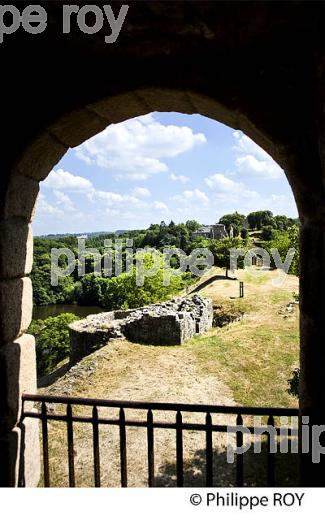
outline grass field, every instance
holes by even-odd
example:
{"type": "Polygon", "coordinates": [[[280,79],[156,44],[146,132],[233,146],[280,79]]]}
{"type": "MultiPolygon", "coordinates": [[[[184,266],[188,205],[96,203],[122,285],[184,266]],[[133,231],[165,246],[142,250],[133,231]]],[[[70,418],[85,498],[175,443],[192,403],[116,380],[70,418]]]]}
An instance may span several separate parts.
{"type": "MultiPolygon", "coordinates": [[[[93,353],[50,385],[39,390],[45,393],[127,400],[175,402],[210,404],[260,406],[297,406],[297,400],[287,392],[287,381],[298,362],[298,306],[294,305],[289,313],[287,305],[298,291],[298,279],[289,275],[281,288],[271,283],[277,276],[276,272],[257,274],[240,272],[239,277],[244,283],[245,297],[238,298],[238,280],[219,279],[213,282],[201,292],[226,309],[243,311],[244,319],[221,328],[213,328],[206,334],[197,337],[181,346],[155,346],[135,344],[125,341],[116,341],[93,353]]],[[[155,470],[156,486],[175,486],[175,431],[161,430],[155,433],[155,470]]],[[[184,452],[185,486],[204,486],[205,461],[204,456],[205,439],[203,432],[184,432],[184,452]]],[[[113,427],[100,427],[100,447],[102,468],[102,486],[119,486],[119,453],[118,428],[113,427]]],[[[49,430],[51,477],[53,486],[66,486],[68,481],[66,426],[61,423],[50,423],[49,430]]],[[[127,428],[129,486],[147,486],[146,461],[146,438],[144,429],[127,428]]],[[[92,434],[90,425],[78,425],[74,427],[75,445],[75,465],[77,486],[93,486],[92,453],[92,434]]],[[[226,463],[226,434],[217,434],[214,438],[215,485],[234,485],[234,466],[226,463]]],[[[265,454],[251,456],[250,452],[245,455],[246,462],[245,485],[265,485],[265,454]]],[[[290,461],[283,456],[277,465],[280,485],[293,484],[296,478],[295,458],[290,461]]],[[[175,420],[170,412],[158,412],[158,420],[175,420]]],[[[144,413],[134,411],[131,418],[141,418],[144,413]]],[[[188,413],[186,419],[192,423],[198,418],[188,413]]],[[[59,405],[54,405],[55,412],[66,413],[59,405]]],[[[234,417],[222,418],[229,424],[234,422],[234,417]]],[[[219,421],[220,417],[213,417],[213,421],[219,421]]],[[[88,413],[83,409],[79,409],[82,414],[88,413]]]]}
{"type": "Polygon", "coordinates": [[[258,276],[242,273],[241,277],[244,282],[245,297],[241,299],[235,297],[239,282],[224,281],[225,289],[219,282],[207,287],[203,294],[231,309],[237,309],[244,312],[244,319],[219,330],[214,329],[203,337],[197,337],[187,345],[196,355],[201,372],[213,374],[218,377],[232,390],[235,401],[245,406],[297,406],[297,400],[287,392],[288,385],[287,380],[291,377],[293,368],[298,365],[299,353],[299,330],[298,305],[294,305],[292,312],[287,312],[286,305],[294,299],[292,294],[298,292],[298,279],[293,276],[288,276],[283,287],[279,287],[271,283],[278,275],[274,272],[258,276]]]}

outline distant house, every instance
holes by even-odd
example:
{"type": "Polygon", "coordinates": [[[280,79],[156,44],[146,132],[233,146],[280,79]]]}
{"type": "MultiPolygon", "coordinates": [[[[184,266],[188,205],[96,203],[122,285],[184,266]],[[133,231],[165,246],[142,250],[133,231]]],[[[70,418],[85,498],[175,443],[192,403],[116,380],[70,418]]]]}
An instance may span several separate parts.
{"type": "Polygon", "coordinates": [[[191,237],[192,239],[199,238],[211,238],[211,230],[212,226],[201,226],[199,229],[193,232],[192,231],[191,237]]]}
{"type": "Polygon", "coordinates": [[[88,235],[86,234],[78,236],[77,235],[77,239],[86,239],[84,240],[88,239],[88,235]]]}
{"type": "Polygon", "coordinates": [[[193,239],[197,238],[218,239],[223,239],[229,236],[227,232],[224,224],[214,224],[212,225],[206,225],[202,226],[196,231],[192,232],[191,237],[193,239]]]}

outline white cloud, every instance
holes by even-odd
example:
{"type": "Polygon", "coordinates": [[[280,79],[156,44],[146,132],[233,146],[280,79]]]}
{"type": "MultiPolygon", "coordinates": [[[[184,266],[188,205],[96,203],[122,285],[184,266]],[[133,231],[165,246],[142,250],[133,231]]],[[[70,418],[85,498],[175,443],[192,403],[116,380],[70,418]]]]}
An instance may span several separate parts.
{"type": "Polygon", "coordinates": [[[197,189],[191,190],[186,190],[181,193],[183,194],[172,196],[171,199],[179,203],[184,204],[199,203],[203,205],[208,205],[209,203],[209,199],[205,193],[200,190],[196,188],[197,189]]]}
{"type": "Polygon", "coordinates": [[[87,179],[83,177],[74,175],[67,171],[61,169],[56,170],[52,170],[42,184],[44,186],[48,188],[52,188],[58,190],[64,190],[76,192],[89,191],[92,187],[92,183],[87,179]]]}
{"type": "Polygon", "coordinates": [[[74,204],[70,197],[66,194],[62,192],[57,190],[53,190],[53,193],[56,199],[57,203],[60,207],[64,207],[64,210],[67,211],[72,212],[76,209],[74,204]]]}
{"type": "Polygon", "coordinates": [[[110,208],[106,208],[105,210],[105,214],[108,216],[117,216],[121,214],[121,211],[118,209],[110,208]]]}
{"type": "Polygon", "coordinates": [[[88,198],[93,201],[100,201],[100,200],[113,205],[118,203],[122,203],[124,200],[124,196],[118,193],[114,192],[100,190],[96,190],[94,189],[88,194],[88,198]]]}
{"type": "Polygon", "coordinates": [[[171,173],[169,177],[172,181],[178,181],[182,183],[187,183],[189,181],[189,177],[182,175],[177,175],[173,173],[171,173]]]}
{"type": "Polygon", "coordinates": [[[153,205],[152,205],[154,209],[164,211],[166,212],[170,210],[169,209],[167,205],[164,202],[160,201],[154,201],[153,205]]]}
{"type": "Polygon", "coordinates": [[[151,194],[150,190],[144,187],[136,187],[131,192],[134,197],[141,198],[147,198],[151,196],[151,194]]]}
{"type": "Polygon", "coordinates": [[[92,189],[87,195],[89,200],[96,203],[101,202],[105,203],[105,205],[110,206],[118,206],[123,205],[126,203],[129,205],[135,205],[138,207],[142,207],[146,203],[141,200],[133,195],[123,194],[116,192],[107,191],[92,189]]]}
{"type": "Polygon", "coordinates": [[[235,161],[235,164],[239,172],[258,175],[262,178],[267,179],[280,179],[284,174],[283,170],[280,167],[266,152],[247,136],[236,130],[233,134],[236,140],[236,143],[233,149],[238,155],[235,161]]]}
{"type": "Polygon", "coordinates": [[[140,116],[134,119],[136,119],[142,123],[145,124],[154,123],[155,121],[153,114],[154,113],[148,113],[148,114],[140,116]]]}
{"type": "Polygon", "coordinates": [[[43,216],[53,216],[57,218],[63,218],[64,216],[64,211],[50,204],[47,200],[44,194],[40,193],[39,194],[37,200],[36,213],[36,217],[43,216]]]}
{"type": "Polygon", "coordinates": [[[236,143],[232,149],[236,151],[240,154],[250,154],[254,155],[258,157],[262,160],[272,159],[268,154],[251,139],[240,131],[234,131],[233,134],[236,140],[236,143]]]}
{"type": "Polygon", "coordinates": [[[277,164],[272,161],[261,161],[252,155],[248,155],[237,158],[235,163],[237,167],[239,172],[251,173],[255,173],[260,174],[263,178],[274,179],[278,179],[282,177],[283,171],[277,164]]]}
{"type": "Polygon", "coordinates": [[[226,177],[225,175],[221,174],[216,174],[209,176],[204,179],[205,183],[212,189],[224,191],[228,192],[229,191],[235,192],[242,189],[244,185],[241,183],[236,182],[226,177]]]}
{"type": "Polygon", "coordinates": [[[195,133],[188,126],[164,125],[155,120],[152,114],[146,115],[120,123],[108,126],[104,131],[77,147],[75,152],[78,158],[90,164],[94,164],[102,168],[107,169],[117,178],[124,177],[135,180],[144,180],[155,174],[168,172],[168,165],[160,159],[171,158],[190,150],[195,146],[206,142],[206,137],[201,133],[195,133]]]}
{"type": "Polygon", "coordinates": [[[294,198],[292,194],[288,195],[282,195],[271,194],[266,200],[265,206],[276,214],[294,215],[297,213],[296,206],[294,198]]]}
{"type": "Polygon", "coordinates": [[[242,204],[246,204],[247,208],[251,204],[260,201],[260,195],[254,190],[247,189],[244,183],[234,181],[222,174],[215,174],[205,178],[204,181],[212,191],[211,196],[211,202],[218,201],[218,204],[232,205],[234,207],[239,208],[242,204]]]}
{"type": "Polygon", "coordinates": [[[62,192],[57,190],[54,190],[53,193],[55,196],[59,204],[71,204],[72,202],[70,197],[62,192]]]}

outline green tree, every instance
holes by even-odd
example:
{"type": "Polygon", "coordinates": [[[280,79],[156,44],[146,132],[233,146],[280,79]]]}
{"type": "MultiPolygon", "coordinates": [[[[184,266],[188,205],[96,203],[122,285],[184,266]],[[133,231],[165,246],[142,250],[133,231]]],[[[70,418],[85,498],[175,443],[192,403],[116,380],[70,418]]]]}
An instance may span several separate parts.
{"type": "Polygon", "coordinates": [[[76,315],[68,313],[64,313],[54,317],[50,317],[43,320],[33,320],[28,330],[29,333],[34,335],[36,340],[36,347],[37,367],[38,377],[49,373],[54,370],[57,364],[68,356],[70,351],[70,347],[68,327],[69,324],[79,319],[76,315]]]}
{"type": "Polygon", "coordinates": [[[234,232],[234,236],[238,236],[242,227],[246,217],[236,211],[235,213],[228,214],[223,216],[219,219],[219,223],[224,224],[228,233],[229,233],[231,227],[233,227],[234,232]]]}
{"type": "Polygon", "coordinates": [[[260,230],[263,226],[267,226],[270,225],[274,227],[274,223],[273,214],[271,211],[267,210],[261,210],[263,211],[258,211],[250,213],[247,217],[248,222],[250,229],[256,229],[260,230]]]}
{"type": "Polygon", "coordinates": [[[191,232],[197,231],[200,227],[201,225],[195,220],[187,220],[185,224],[186,228],[191,232]]]}
{"type": "Polygon", "coordinates": [[[268,250],[269,253],[271,253],[271,249],[277,249],[283,262],[290,248],[295,249],[295,253],[292,260],[289,270],[289,274],[293,274],[299,276],[300,253],[299,248],[299,228],[296,224],[286,231],[281,233],[277,233],[275,238],[268,242],[263,243],[263,247],[268,250]]]}
{"type": "Polygon", "coordinates": [[[80,280],[80,286],[78,290],[78,303],[82,305],[93,305],[95,306],[100,304],[102,297],[102,282],[103,278],[96,276],[92,273],[93,274],[88,274],[83,276],[80,280]]]}
{"type": "Polygon", "coordinates": [[[245,240],[248,238],[248,230],[246,228],[242,228],[240,232],[241,237],[245,240]]]}
{"type": "MultiPolygon", "coordinates": [[[[246,250],[240,238],[237,237],[233,238],[228,238],[221,240],[212,240],[210,244],[210,249],[214,256],[214,264],[219,267],[228,268],[230,267],[230,250],[233,248],[238,248],[246,250]]],[[[243,257],[238,257],[238,267],[242,267],[243,263],[243,257]]]]}
{"type": "Polygon", "coordinates": [[[284,215],[277,215],[275,216],[274,217],[274,224],[277,230],[278,229],[280,231],[286,231],[286,230],[294,225],[295,225],[295,219],[290,218],[284,215]]]}
{"type": "MultiPolygon", "coordinates": [[[[170,283],[167,287],[163,283],[164,270],[163,268],[164,258],[161,254],[160,263],[160,267],[154,275],[149,277],[145,275],[143,285],[139,285],[139,279],[137,276],[136,267],[134,266],[129,273],[123,273],[119,276],[108,279],[100,279],[102,293],[101,304],[106,310],[112,310],[122,308],[132,308],[139,307],[165,300],[172,295],[176,294],[187,285],[193,281],[193,277],[187,273],[178,276],[171,271],[170,283]]],[[[152,256],[148,253],[144,253],[143,258],[143,262],[146,270],[151,269],[153,265],[153,261],[152,256]]]]}
{"type": "Polygon", "coordinates": [[[275,232],[273,227],[269,225],[267,226],[263,226],[261,232],[260,238],[263,240],[268,241],[272,240],[275,236],[275,232]]]}

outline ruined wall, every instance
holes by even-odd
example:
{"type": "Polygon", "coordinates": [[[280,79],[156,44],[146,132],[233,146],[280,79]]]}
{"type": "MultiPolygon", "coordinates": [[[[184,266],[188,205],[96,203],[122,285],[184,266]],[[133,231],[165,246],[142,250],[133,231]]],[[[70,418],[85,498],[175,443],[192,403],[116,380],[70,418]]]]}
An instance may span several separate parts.
{"type": "Polygon", "coordinates": [[[126,339],[135,342],[157,345],[178,345],[198,334],[205,332],[212,326],[213,314],[212,301],[196,294],[191,297],[174,299],[163,303],[126,311],[120,310],[92,315],[82,320],[72,323],[69,328],[71,350],[70,359],[73,364],[86,355],[106,344],[113,339],[126,339]]]}

